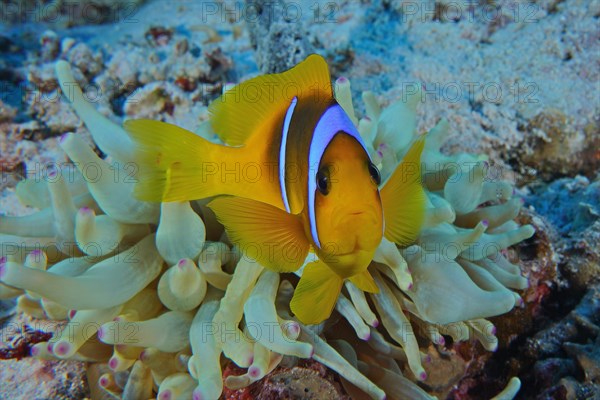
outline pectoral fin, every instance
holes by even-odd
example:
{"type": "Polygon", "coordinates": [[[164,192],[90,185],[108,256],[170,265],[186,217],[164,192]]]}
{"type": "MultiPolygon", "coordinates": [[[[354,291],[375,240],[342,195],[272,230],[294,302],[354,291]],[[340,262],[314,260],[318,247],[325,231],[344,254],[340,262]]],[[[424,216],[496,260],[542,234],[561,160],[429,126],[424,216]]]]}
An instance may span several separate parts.
{"type": "Polygon", "coordinates": [[[350,282],[363,291],[371,293],[379,293],[379,289],[374,280],[368,271],[369,270],[365,270],[365,271],[361,273],[348,278],[350,282]]]}
{"type": "Polygon", "coordinates": [[[292,299],[290,305],[292,311],[301,322],[305,324],[317,324],[325,320],[330,316],[341,290],[343,279],[329,268],[323,261],[318,260],[305,266],[302,276],[296,288],[292,299]]]}
{"type": "Polygon", "coordinates": [[[215,212],[218,221],[224,225],[230,240],[239,247],[244,254],[254,259],[267,268],[277,272],[292,272],[297,270],[305,260],[309,250],[310,245],[304,231],[301,219],[296,215],[290,214],[278,208],[265,203],[243,198],[223,196],[211,201],[206,205],[215,212]]]}
{"type": "Polygon", "coordinates": [[[411,245],[417,237],[423,224],[425,213],[425,206],[426,196],[421,183],[420,159],[425,140],[421,138],[414,143],[381,190],[380,194],[384,213],[385,227],[384,236],[389,240],[403,246],[411,245]]]}

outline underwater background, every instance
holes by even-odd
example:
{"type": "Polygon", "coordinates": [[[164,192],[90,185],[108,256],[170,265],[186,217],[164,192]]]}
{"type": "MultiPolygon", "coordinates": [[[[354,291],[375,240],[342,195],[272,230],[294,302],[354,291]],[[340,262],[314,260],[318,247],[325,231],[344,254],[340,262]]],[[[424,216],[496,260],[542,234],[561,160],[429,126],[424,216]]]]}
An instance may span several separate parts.
{"type": "MultiPolygon", "coordinates": [[[[509,181],[525,203],[515,221],[535,227],[536,235],[510,247],[530,285],[519,292],[524,304],[503,315],[490,318],[497,330],[498,349],[491,353],[475,340],[437,344],[423,342],[420,348],[428,354],[427,379],[419,387],[441,399],[489,399],[503,390],[512,376],[522,381],[516,399],[600,399],[600,78],[600,1],[568,0],[476,0],[246,1],[2,0],[0,8],[0,216],[28,216],[36,209],[19,201],[16,186],[21,180],[46,173],[47,166],[68,160],[59,146],[60,136],[71,131],[93,146],[97,156],[105,157],[62,92],[55,71],[55,62],[64,59],[71,65],[74,78],[93,107],[117,125],[130,118],[148,118],[169,122],[193,131],[208,118],[208,104],[222,93],[223,87],[265,73],[283,72],[314,52],[326,57],[333,78],[349,78],[357,117],[368,115],[369,105],[362,93],[371,91],[382,108],[418,97],[415,131],[428,132],[443,118],[453,134],[443,143],[442,154],[485,154],[489,165],[487,179],[509,181]]],[[[25,329],[35,322],[14,299],[4,299],[0,308],[3,327],[0,344],[0,399],[53,399],[112,398],[95,383],[107,368],[101,364],[29,356],[33,344],[49,340],[48,333],[25,329]]],[[[282,365],[248,390],[226,390],[224,398],[350,398],[336,373],[317,362],[282,365]]],[[[226,375],[244,372],[231,364],[223,369],[226,375]]],[[[48,331],[62,323],[47,322],[48,331]]]]}

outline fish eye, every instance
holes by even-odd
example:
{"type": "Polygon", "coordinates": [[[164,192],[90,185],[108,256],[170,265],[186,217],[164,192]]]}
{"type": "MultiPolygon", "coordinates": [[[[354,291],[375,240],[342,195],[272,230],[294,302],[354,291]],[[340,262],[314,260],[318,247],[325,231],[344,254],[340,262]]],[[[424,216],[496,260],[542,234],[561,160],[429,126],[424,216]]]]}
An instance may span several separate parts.
{"type": "Polygon", "coordinates": [[[369,161],[368,168],[370,176],[374,183],[378,186],[381,184],[381,177],[380,173],[378,169],[373,163],[369,161]]]}
{"type": "Polygon", "coordinates": [[[316,175],[316,179],[317,187],[319,191],[322,195],[326,195],[329,193],[330,187],[329,169],[325,165],[325,167],[320,168],[316,175]]]}

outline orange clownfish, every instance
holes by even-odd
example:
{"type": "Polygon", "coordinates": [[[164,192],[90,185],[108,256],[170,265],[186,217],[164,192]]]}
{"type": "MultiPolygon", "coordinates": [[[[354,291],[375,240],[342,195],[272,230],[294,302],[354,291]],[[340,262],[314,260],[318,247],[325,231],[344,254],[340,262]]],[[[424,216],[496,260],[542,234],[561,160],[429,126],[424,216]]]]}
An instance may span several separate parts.
{"type": "Polygon", "coordinates": [[[408,245],[416,238],[424,217],[425,195],[420,182],[419,162],[423,144],[422,138],[414,143],[400,164],[381,188],[381,178],[357,129],[334,97],[327,64],[321,56],[312,55],[298,65],[283,73],[260,76],[240,84],[227,91],[209,107],[211,128],[226,145],[216,144],[178,126],[151,120],[129,120],[124,126],[138,146],[136,160],[141,168],[135,192],[138,198],[148,201],[183,201],[214,197],[208,205],[225,228],[231,241],[267,268],[279,272],[295,272],[302,266],[309,252],[313,251],[319,257],[305,266],[291,303],[291,309],[300,321],[306,324],[320,323],[331,314],[345,279],[367,292],[378,292],[378,288],[367,269],[383,237],[401,245],[408,245]],[[412,165],[408,174],[407,162],[412,165]]]}

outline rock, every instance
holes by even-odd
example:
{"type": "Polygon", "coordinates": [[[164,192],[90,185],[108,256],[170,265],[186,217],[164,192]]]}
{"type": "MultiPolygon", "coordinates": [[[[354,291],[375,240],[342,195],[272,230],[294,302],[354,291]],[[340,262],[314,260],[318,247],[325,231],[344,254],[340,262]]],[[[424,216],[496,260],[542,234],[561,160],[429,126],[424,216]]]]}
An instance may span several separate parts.
{"type": "Polygon", "coordinates": [[[13,41],[8,37],[3,35],[0,35],[0,52],[8,52],[13,45],[13,41]]]}
{"type": "Polygon", "coordinates": [[[71,65],[76,67],[89,79],[94,77],[103,70],[102,56],[99,53],[93,54],[90,48],[85,43],[79,43],[69,48],[67,52],[67,59],[71,65]]]}
{"type": "Polygon", "coordinates": [[[256,49],[257,64],[262,73],[278,73],[286,70],[296,65],[314,51],[308,40],[308,32],[298,18],[285,18],[287,9],[283,1],[257,0],[247,1],[248,6],[257,11],[257,16],[249,21],[250,36],[251,42],[256,49]]]}
{"type": "Polygon", "coordinates": [[[64,400],[78,400],[88,396],[87,383],[85,376],[85,363],[69,361],[51,361],[28,358],[20,361],[12,360],[0,360],[0,378],[3,383],[0,387],[0,398],[9,399],[41,399],[64,400]]]}
{"type": "Polygon", "coordinates": [[[54,31],[48,30],[43,33],[40,39],[41,51],[41,56],[42,60],[47,61],[51,61],[55,59],[58,55],[60,50],[60,44],[58,36],[54,31]]]}
{"type": "Polygon", "coordinates": [[[430,362],[423,363],[427,375],[427,379],[423,384],[427,389],[427,391],[441,399],[445,398],[455,385],[461,381],[473,361],[455,348],[446,349],[440,348],[436,349],[432,344],[427,353],[430,358],[430,362]]]}
{"type": "MultiPolygon", "coordinates": [[[[298,365],[291,367],[278,367],[263,379],[244,389],[234,390],[224,389],[223,397],[228,400],[247,400],[252,399],[271,400],[286,399],[293,400],[326,399],[351,400],[344,392],[338,378],[334,373],[318,362],[311,360],[299,360],[298,365]]],[[[230,375],[240,375],[246,372],[230,362],[223,373],[224,378],[230,375]]]]}
{"type": "Polygon", "coordinates": [[[577,371],[575,362],[571,359],[555,358],[550,358],[542,360],[535,363],[533,372],[535,380],[540,387],[551,387],[557,384],[563,377],[574,375],[577,371]]]}
{"type": "Polygon", "coordinates": [[[590,283],[600,279],[600,180],[590,182],[586,177],[576,177],[572,179],[560,179],[548,185],[537,185],[532,188],[533,194],[528,197],[528,201],[532,204],[539,213],[543,215],[555,225],[562,236],[558,244],[559,251],[563,256],[560,268],[563,275],[568,280],[575,290],[585,289],[590,283]]]}
{"type": "Polygon", "coordinates": [[[600,125],[591,123],[581,130],[575,129],[572,121],[559,110],[549,109],[541,112],[528,121],[526,126],[522,128],[524,132],[524,143],[515,150],[519,153],[519,162],[528,167],[535,169],[540,177],[547,180],[562,176],[571,176],[577,174],[583,174],[593,178],[600,165],[600,157],[598,157],[598,149],[600,145],[600,125]]]}
{"type": "Polygon", "coordinates": [[[0,122],[4,122],[13,120],[17,113],[17,110],[9,105],[0,100],[0,122]]]}
{"type": "Polygon", "coordinates": [[[589,393],[600,393],[598,382],[600,371],[600,303],[600,286],[592,286],[574,309],[564,318],[558,322],[552,324],[525,341],[524,350],[529,357],[540,360],[536,362],[533,374],[524,370],[526,382],[530,380],[534,386],[528,391],[533,391],[537,388],[543,390],[553,384],[552,389],[547,390],[545,395],[563,393],[566,399],[588,399],[589,393]],[[578,379],[579,371],[583,372],[582,379],[578,379]],[[554,382],[558,378],[562,379],[558,382],[554,382]]]}
{"type": "Polygon", "coordinates": [[[86,364],[82,362],[68,361],[41,360],[29,357],[29,349],[31,345],[40,341],[48,340],[49,335],[40,331],[42,329],[51,332],[59,326],[55,321],[37,320],[19,314],[4,324],[1,333],[3,351],[9,348],[19,349],[19,353],[2,351],[0,354],[14,356],[14,358],[0,360],[0,399],[41,399],[64,400],[77,400],[90,396],[86,378],[86,364]]]}

